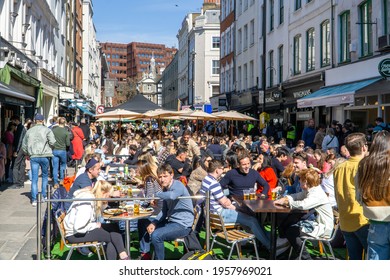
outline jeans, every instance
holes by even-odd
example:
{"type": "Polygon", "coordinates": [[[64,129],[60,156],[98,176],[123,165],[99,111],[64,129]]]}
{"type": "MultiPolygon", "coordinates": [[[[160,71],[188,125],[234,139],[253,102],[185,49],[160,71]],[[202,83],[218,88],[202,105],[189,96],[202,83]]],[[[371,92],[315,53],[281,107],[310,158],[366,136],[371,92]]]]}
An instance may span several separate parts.
{"type": "Polygon", "coordinates": [[[155,255],[155,259],[160,260],[164,260],[165,256],[164,245],[164,241],[172,241],[179,237],[183,237],[187,236],[190,232],[192,228],[184,227],[183,225],[173,222],[169,222],[164,224],[158,224],[154,231],[151,235],[151,241],[154,247],[155,255]]]}
{"type": "Polygon", "coordinates": [[[221,215],[225,223],[237,223],[250,228],[250,229],[263,246],[270,250],[270,239],[266,234],[264,230],[257,220],[254,216],[250,216],[241,212],[235,211],[236,210],[226,209],[224,208],[221,213],[221,215]]]}
{"type": "Polygon", "coordinates": [[[386,222],[380,223],[372,222],[369,227],[368,236],[368,241],[367,260],[390,260],[390,222],[386,222]]]}
{"type": "Polygon", "coordinates": [[[349,259],[352,260],[362,260],[363,256],[363,251],[364,249],[367,253],[367,243],[368,231],[369,225],[366,225],[354,232],[348,232],[342,231],[344,238],[346,242],[346,246],[348,251],[349,259]]]}
{"type": "Polygon", "coordinates": [[[53,156],[52,160],[53,164],[53,178],[54,184],[58,184],[59,182],[60,181],[64,179],[64,175],[67,165],[67,159],[66,150],[53,150],[53,156]],[[59,172],[59,177],[58,174],[58,170],[59,172]]]}
{"type": "Polygon", "coordinates": [[[49,159],[46,157],[35,157],[30,159],[32,175],[31,192],[32,202],[36,201],[37,199],[38,187],[38,183],[39,167],[41,167],[42,179],[42,186],[41,191],[44,198],[47,197],[48,174],[49,168],[49,159]]]}

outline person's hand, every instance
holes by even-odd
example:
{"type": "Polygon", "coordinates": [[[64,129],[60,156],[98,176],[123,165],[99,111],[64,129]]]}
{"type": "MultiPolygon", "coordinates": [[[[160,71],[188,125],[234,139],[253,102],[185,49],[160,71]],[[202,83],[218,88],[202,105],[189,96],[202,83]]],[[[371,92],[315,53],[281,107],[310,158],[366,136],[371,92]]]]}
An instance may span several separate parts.
{"type": "Polygon", "coordinates": [[[95,223],[97,224],[97,228],[101,228],[101,223],[99,222],[95,223]]]}
{"type": "Polygon", "coordinates": [[[153,233],[155,229],[155,226],[152,222],[147,228],[147,232],[150,234],[152,234],[153,233]]]}
{"type": "Polygon", "coordinates": [[[111,196],[114,197],[120,197],[121,195],[121,191],[117,190],[113,191],[111,196]]]}
{"type": "Polygon", "coordinates": [[[281,198],[277,200],[273,201],[275,202],[273,203],[277,205],[288,206],[289,202],[287,197],[282,197],[284,198],[281,198]]]}

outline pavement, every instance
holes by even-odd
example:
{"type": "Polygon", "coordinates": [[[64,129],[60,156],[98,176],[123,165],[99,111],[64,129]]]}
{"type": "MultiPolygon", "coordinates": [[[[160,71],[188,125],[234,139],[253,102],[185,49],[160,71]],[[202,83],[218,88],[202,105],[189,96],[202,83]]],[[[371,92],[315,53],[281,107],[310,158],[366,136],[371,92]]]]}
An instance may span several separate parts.
{"type": "MultiPolygon", "coordinates": [[[[0,190],[0,260],[37,260],[37,207],[33,207],[30,202],[31,188],[31,184],[29,181],[24,183],[24,187],[19,189],[13,189],[7,188],[12,184],[1,183],[0,190]]],[[[41,213],[43,217],[46,208],[46,203],[43,203],[41,213]]],[[[68,173],[68,174],[74,174],[69,172],[69,171],[74,172],[73,168],[68,169],[68,173]]],[[[41,183],[40,176],[38,184],[40,190],[41,183]]]]}

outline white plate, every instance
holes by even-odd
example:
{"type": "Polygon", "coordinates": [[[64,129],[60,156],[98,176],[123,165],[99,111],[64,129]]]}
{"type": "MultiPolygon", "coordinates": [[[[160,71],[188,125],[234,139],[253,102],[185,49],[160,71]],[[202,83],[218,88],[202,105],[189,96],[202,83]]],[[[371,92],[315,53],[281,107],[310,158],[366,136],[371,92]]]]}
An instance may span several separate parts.
{"type": "Polygon", "coordinates": [[[112,208],[110,209],[106,209],[105,208],[104,213],[109,215],[113,215],[117,214],[118,215],[123,213],[124,211],[121,209],[116,208],[112,208]]]}

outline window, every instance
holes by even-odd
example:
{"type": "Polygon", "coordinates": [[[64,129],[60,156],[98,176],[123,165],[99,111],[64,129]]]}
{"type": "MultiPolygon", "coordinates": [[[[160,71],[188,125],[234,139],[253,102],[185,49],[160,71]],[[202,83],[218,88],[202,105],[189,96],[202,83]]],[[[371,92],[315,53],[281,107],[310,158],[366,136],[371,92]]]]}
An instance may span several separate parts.
{"type": "Polygon", "coordinates": [[[237,90],[240,91],[242,90],[241,83],[241,66],[238,67],[237,76],[237,90]]]}
{"type": "Polygon", "coordinates": [[[212,86],[212,93],[211,97],[219,94],[220,90],[220,87],[218,86],[212,86]]]}
{"type": "Polygon", "coordinates": [[[269,53],[269,67],[270,71],[269,74],[270,72],[269,79],[269,87],[273,87],[274,83],[274,74],[275,70],[274,65],[274,53],[272,49],[269,53]]]}
{"type": "Polygon", "coordinates": [[[212,48],[215,49],[219,49],[220,47],[220,37],[212,37],[212,48]]]}
{"type": "Polygon", "coordinates": [[[300,0],[295,0],[295,11],[301,8],[302,4],[302,1],[300,0]]]}
{"type": "Polygon", "coordinates": [[[384,34],[388,34],[390,30],[389,23],[390,25],[390,11],[389,13],[390,5],[390,0],[383,0],[383,9],[382,9],[384,12],[384,18],[383,22],[384,26],[384,34]]]}
{"type": "Polygon", "coordinates": [[[239,54],[242,50],[242,31],[240,28],[238,31],[238,43],[237,50],[239,54]]]}
{"type": "Polygon", "coordinates": [[[220,67],[220,61],[218,60],[212,60],[212,74],[215,75],[219,75],[220,67]]]}
{"type": "Polygon", "coordinates": [[[372,20],[372,12],[371,1],[366,1],[359,6],[360,12],[360,17],[361,25],[360,23],[361,31],[361,56],[367,56],[372,54],[372,31],[373,25],[371,24],[372,20]]]}
{"type": "Polygon", "coordinates": [[[307,71],[311,71],[315,69],[315,32],[314,28],[310,28],[307,32],[307,64],[307,71]]]}
{"type": "Polygon", "coordinates": [[[273,31],[274,29],[274,0],[270,0],[270,31],[273,31]]]}
{"type": "Polygon", "coordinates": [[[283,45],[278,48],[278,64],[279,74],[278,81],[280,85],[283,81],[283,45]]]}
{"type": "Polygon", "coordinates": [[[248,8],[248,0],[242,0],[244,1],[243,6],[244,4],[244,10],[245,12],[248,8]]]}
{"type": "Polygon", "coordinates": [[[247,64],[244,64],[243,77],[243,89],[247,89],[248,87],[248,73],[247,64]]]}
{"type": "Polygon", "coordinates": [[[244,28],[244,33],[243,44],[243,48],[245,51],[248,47],[248,25],[245,25],[244,28]]]}
{"type": "Polygon", "coordinates": [[[250,23],[250,46],[254,45],[254,38],[255,36],[254,32],[255,24],[254,26],[254,21],[253,19],[250,23]]]}
{"type": "Polygon", "coordinates": [[[321,24],[321,67],[327,66],[330,65],[330,24],[328,19],[321,24]]]}
{"type": "Polygon", "coordinates": [[[255,86],[254,81],[254,62],[252,59],[250,62],[249,73],[250,71],[249,76],[249,87],[253,87],[255,86]]]}
{"type": "Polygon", "coordinates": [[[347,11],[340,15],[340,62],[346,62],[350,60],[350,46],[349,48],[351,41],[350,20],[350,13],[351,12],[347,11]]]}
{"type": "Polygon", "coordinates": [[[279,24],[282,24],[284,21],[284,0],[279,0],[279,24]]]}
{"type": "Polygon", "coordinates": [[[294,37],[293,56],[294,61],[293,62],[294,71],[294,75],[300,74],[301,72],[301,36],[300,34],[294,37]]]}

